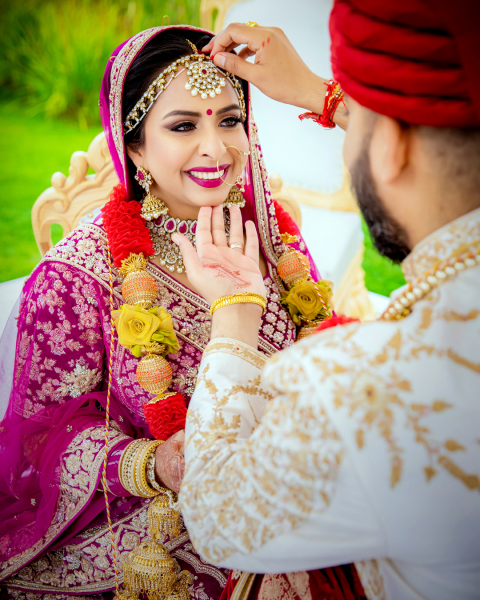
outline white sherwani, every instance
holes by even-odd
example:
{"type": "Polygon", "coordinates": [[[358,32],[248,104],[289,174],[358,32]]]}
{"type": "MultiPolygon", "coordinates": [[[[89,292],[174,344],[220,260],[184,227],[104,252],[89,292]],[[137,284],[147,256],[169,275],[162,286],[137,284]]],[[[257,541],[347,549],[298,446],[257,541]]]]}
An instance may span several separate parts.
{"type": "MultiPolygon", "coordinates": [[[[401,321],[354,324],[328,329],[267,360],[254,349],[232,340],[216,338],[208,345],[201,364],[197,387],[190,404],[186,435],[186,472],[181,494],[183,514],[195,548],[211,563],[251,572],[289,572],[355,562],[368,598],[454,600],[480,599],[480,263],[447,280],[411,308],[413,313],[401,321]]],[[[480,241],[480,209],[446,226],[419,244],[403,264],[408,281],[435,269],[436,264],[480,241]]]]}

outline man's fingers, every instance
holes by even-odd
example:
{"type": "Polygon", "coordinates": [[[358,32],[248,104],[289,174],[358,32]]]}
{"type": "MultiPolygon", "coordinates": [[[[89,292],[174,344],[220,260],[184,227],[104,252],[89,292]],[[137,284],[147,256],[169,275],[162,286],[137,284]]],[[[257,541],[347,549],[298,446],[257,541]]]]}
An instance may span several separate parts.
{"type": "Polygon", "coordinates": [[[255,225],[252,220],[245,223],[246,238],[245,255],[254,260],[257,265],[259,264],[259,244],[257,232],[255,225]]]}
{"type": "Polygon", "coordinates": [[[252,64],[239,56],[231,53],[219,53],[214,56],[214,62],[217,66],[234,74],[239,77],[248,81],[255,85],[256,80],[261,76],[259,72],[261,68],[260,66],[252,64]]]}
{"type": "Polygon", "coordinates": [[[234,48],[240,45],[247,45],[251,50],[256,51],[261,47],[261,44],[265,36],[265,32],[261,33],[263,28],[259,27],[252,28],[241,23],[231,23],[223,30],[213,38],[205,48],[209,49],[211,54],[215,55],[219,52],[224,52],[234,48]]]}
{"type": "Polygon", "coordinates": [[[251,50],[247,47],[244,47],[238,54],[239,57],[245,60],[256,54],[257,53],[251,50]]]}
{"type": "Polygon", "coordinates": [[[172,240],[179,246],[183,259],[184,264],[186,272],[190,273],[195,270],[202,270],[202,265],[197,253],[193,245],[186,237],[181,234],[177,233],[172,236],[172,240]]]}

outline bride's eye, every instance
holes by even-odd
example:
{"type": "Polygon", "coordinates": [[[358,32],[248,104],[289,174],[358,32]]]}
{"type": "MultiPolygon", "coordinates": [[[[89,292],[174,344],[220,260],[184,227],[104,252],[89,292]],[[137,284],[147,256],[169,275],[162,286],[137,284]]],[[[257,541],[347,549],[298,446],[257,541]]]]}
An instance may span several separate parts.
{"type": "Polygon", "coordinates": [[[222,121],[220,125],[223,127],[232,128],[236,126],[237,124],[241,122],[241,118],[240,120],[239,118],[234,116],[231,116],[226,118],[222,121]]]}
{"type": "Polygon", "coordinates": [[[194,130],[196,127],[194,123],[190,122],[185,122],[178,124],[171,128],[171,131],[175,131],[186,132],[194,130]]]}

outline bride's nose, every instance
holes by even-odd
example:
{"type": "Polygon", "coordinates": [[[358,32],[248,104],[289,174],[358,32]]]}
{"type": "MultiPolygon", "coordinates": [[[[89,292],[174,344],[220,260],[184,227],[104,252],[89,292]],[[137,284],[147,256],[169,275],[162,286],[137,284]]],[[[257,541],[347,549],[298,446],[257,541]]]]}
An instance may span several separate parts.
{"type": "Polygon", "coordinates": [[[219,134],[215,129],[205,128],[202,132],[202,136],[198,148],[198,155],[201,157],[206,157],[211,159],[214,161],[220,160],[226,153],[226,147],[219,134]]]}

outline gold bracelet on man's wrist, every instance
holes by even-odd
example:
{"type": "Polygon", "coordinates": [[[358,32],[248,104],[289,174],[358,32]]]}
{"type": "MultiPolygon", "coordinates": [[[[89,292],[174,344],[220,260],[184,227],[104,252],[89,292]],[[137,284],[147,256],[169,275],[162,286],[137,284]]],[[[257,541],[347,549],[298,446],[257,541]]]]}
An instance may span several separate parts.
{"type": "Polygon", "coordinates": [[[237,293],[221,297],[213,302],[210,308],[210,313],[212,316],[214,312],[220,308],[239,303],[252,303],[261,306],[264,314],[265,314],[267,301],[265,297],[259,294],[251,292],[246,292],[242,293],[237,293]]]}

